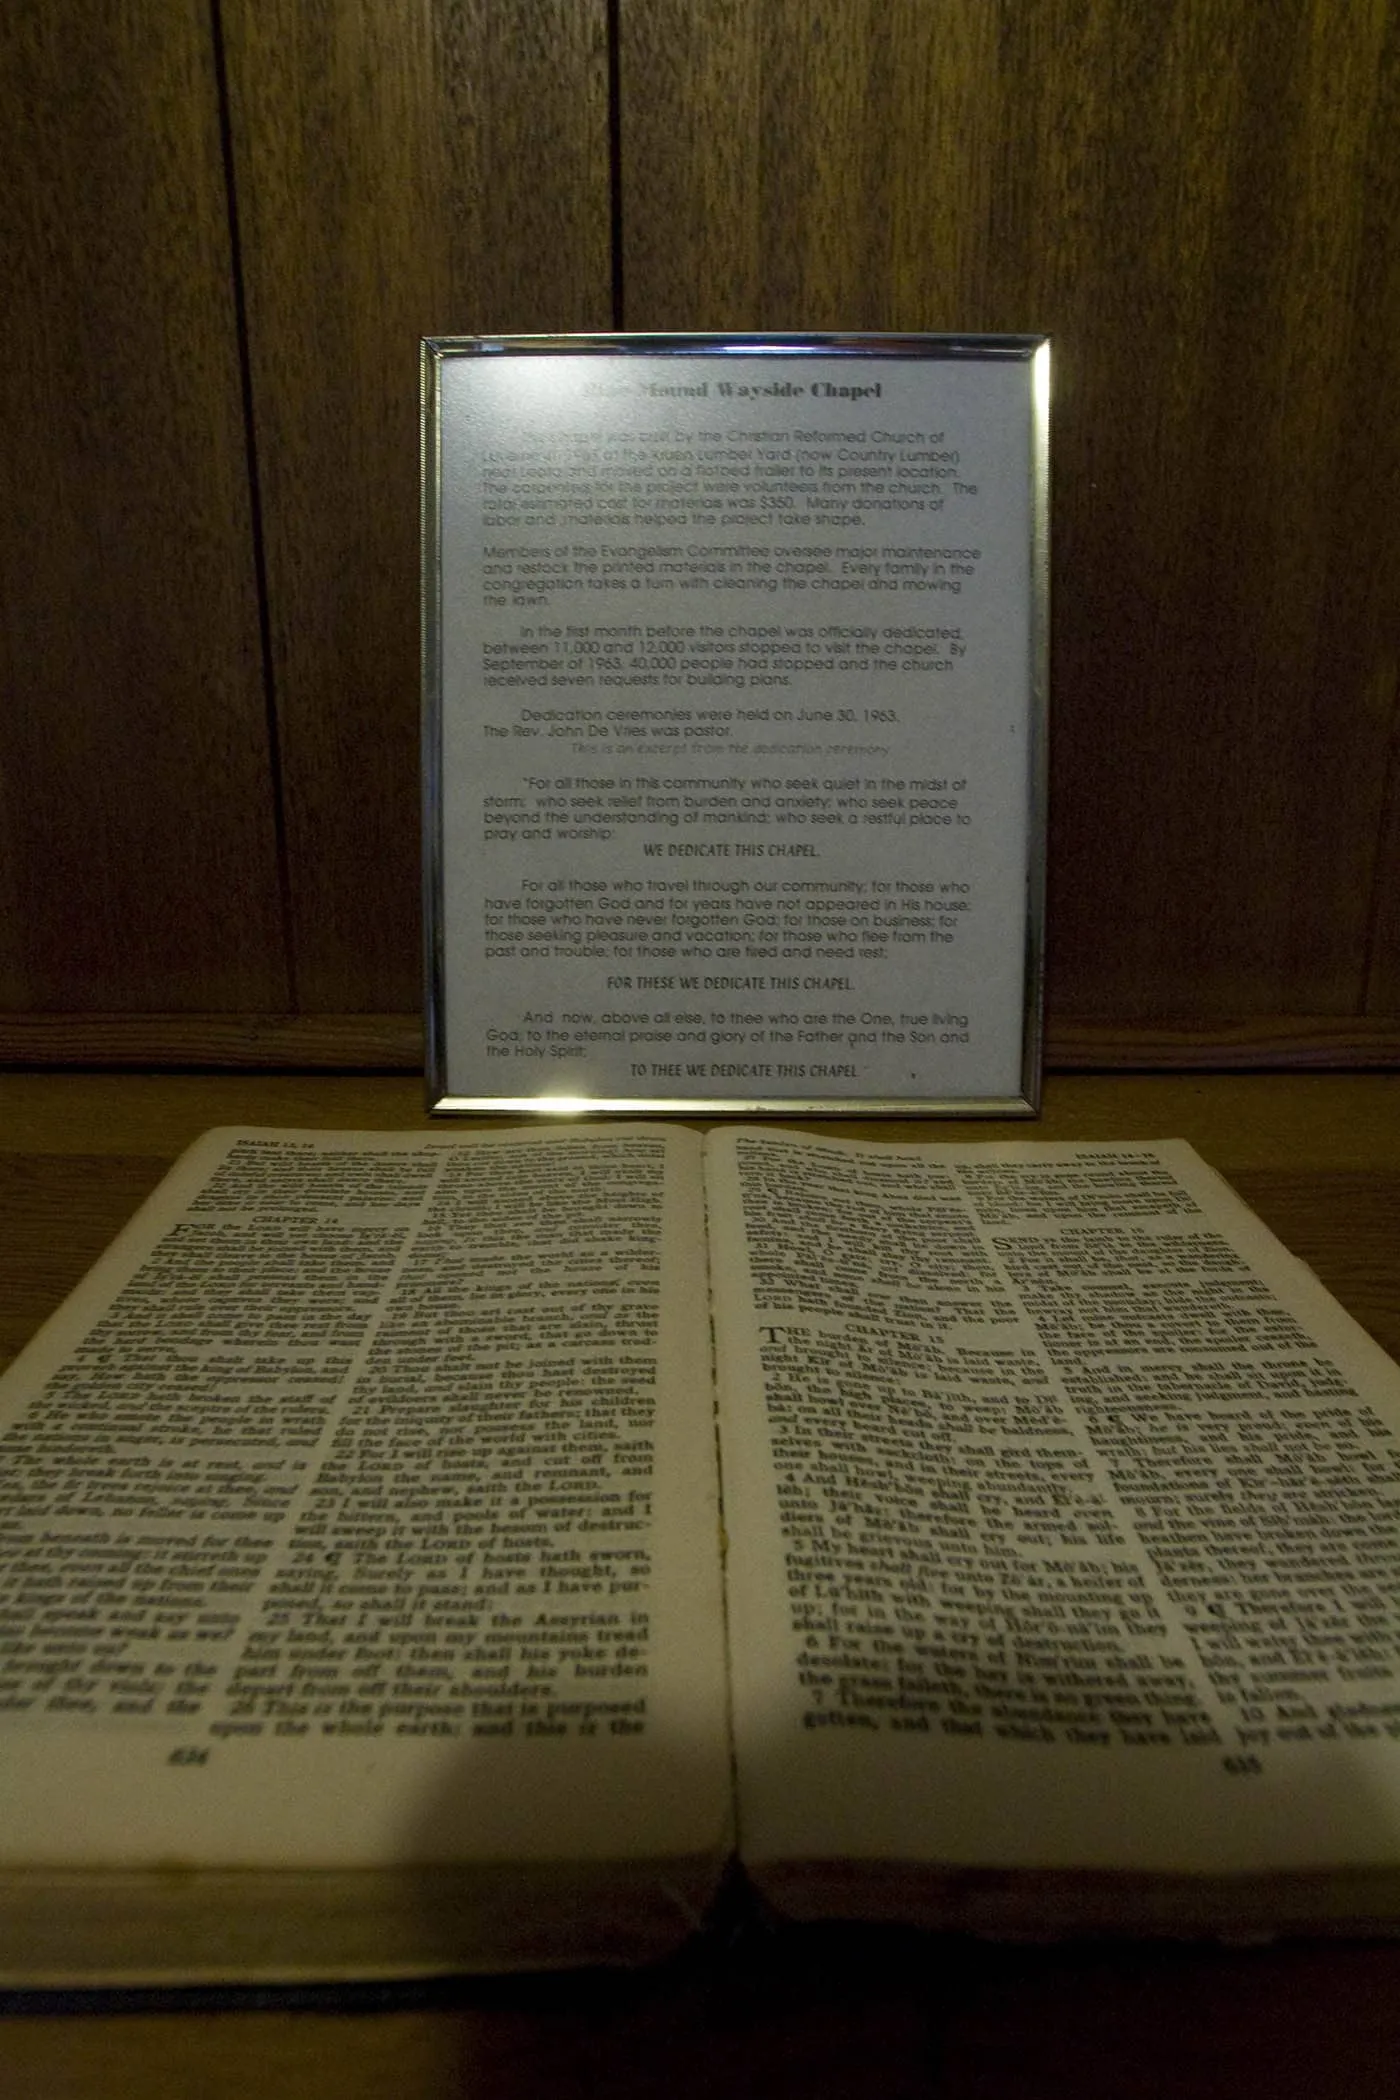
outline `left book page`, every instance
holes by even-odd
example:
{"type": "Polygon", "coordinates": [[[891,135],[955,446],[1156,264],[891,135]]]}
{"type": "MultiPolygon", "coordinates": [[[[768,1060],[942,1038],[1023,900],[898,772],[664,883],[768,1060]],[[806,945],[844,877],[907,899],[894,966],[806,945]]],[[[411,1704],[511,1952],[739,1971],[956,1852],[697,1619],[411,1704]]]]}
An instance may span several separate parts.
{"type": "Polygon", "coordinates": [[[688,1130],[616,1129],[449,1135],[216,1131],[194,1147],[0,1383],[0,1975],[31,1981],[397,1973],[634,1958],[676,1943],[713,1887],[730,1844],[731,1807],[700,1143],[688,1130]]]}

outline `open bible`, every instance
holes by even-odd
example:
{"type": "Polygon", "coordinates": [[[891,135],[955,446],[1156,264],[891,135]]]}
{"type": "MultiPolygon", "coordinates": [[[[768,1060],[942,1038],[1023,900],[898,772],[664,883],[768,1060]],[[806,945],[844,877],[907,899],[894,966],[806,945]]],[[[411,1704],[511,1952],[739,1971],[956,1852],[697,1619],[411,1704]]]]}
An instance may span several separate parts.
{"type": "Polygon", "coordinates": [[[649,1958],[694,1932],[735,1857],[755,1901],[788,1918],[876,1919],[1004,1933],[1391,1930],[1400,1905],[1400,1372],[1187,1146],[851,1142],[735,1126],[711,1132],[627,1125],[465,1134],[216,1131],[195,1145],[0,1384],[0,1974],[25,1983],[373,1977],[649,1958]]]}

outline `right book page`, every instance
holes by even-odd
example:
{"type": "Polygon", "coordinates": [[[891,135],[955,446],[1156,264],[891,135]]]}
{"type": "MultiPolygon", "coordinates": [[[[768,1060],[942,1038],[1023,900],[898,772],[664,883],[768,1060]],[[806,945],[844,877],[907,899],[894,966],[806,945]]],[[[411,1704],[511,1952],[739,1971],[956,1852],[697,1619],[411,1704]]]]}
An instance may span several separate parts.
{"type": "Polygon", "coordinates": [[[1107,1920],[1253,1922],[1263,1877],[1296,1918],[1385,1910],[1395,1895],[1400,1826],[1400,1371],[1187,1145],[886,1145],[730,1129],[710,1138],[710,1212],[741,1848],[753,1880],[787,1910],[959,1920],[975,1873],[1006,1899],[990,1916],[1021,1924],[1086,1916],[1072,1891],[1094,1890],[1107,1920]]]}

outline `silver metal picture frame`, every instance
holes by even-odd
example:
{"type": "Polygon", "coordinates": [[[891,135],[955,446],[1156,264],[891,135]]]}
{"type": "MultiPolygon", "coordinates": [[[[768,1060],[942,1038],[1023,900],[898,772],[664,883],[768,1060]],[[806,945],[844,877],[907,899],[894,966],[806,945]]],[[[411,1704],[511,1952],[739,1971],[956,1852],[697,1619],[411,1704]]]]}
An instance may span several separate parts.
{"type": "Polygon", "coordinates": [[[854,1116],[1033,1116],[1041,1066],[1049,630],[1049,341],[1044,336],[723,334],[429,338],[422,346],[424,868],[427,1104],[434,1113],[854,1116]]]}

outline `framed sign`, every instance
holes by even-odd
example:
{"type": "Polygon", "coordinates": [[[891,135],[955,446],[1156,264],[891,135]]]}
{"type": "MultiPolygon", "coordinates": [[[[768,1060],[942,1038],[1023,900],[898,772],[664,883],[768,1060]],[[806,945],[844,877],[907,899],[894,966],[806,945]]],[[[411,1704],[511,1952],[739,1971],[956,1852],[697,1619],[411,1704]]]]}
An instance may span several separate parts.
{"type": "Polygon", "coordinates": [[[432,339],[423,344],[425,777],[429,1107],[442,1112],[781,1113],[787,1115],[1034,1114],[1039,1101],[1046,687],[1049,344],[1040,336],[613,336],[432,339]]]}

